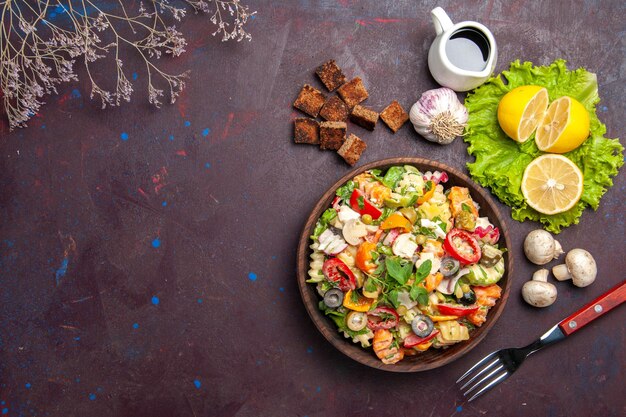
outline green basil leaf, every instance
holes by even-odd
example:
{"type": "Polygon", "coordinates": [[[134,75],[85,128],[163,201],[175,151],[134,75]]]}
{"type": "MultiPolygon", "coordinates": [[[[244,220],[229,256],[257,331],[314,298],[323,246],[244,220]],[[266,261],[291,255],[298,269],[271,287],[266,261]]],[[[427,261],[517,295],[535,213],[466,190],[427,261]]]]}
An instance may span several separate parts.
{"type": "Polygon", "coordinates": [[[415,274],[415,284],[417,284],[424,280],[430,273],[432,266],[432,260],[428,259],[422,263],[417,270],[415,274]]]}
{"type": "Polygon", "coordinates": [[[388,275],[395,279],[399,284],[404,285],[408,280],[411,275],[413,267],[412,263],[407,261],[403,261],[397,257],[387,257],[385,260],[386,270],[387,268],[388,275]]]}

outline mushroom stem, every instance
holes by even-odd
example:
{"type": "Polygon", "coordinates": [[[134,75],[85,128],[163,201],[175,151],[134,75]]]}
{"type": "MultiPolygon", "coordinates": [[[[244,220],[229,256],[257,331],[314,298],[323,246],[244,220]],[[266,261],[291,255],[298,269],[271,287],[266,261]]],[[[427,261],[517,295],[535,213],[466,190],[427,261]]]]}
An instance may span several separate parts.
{"type": "Polygon", "coordinates": [[[557,259],[560,255],[564,253],[564,252],[560,243],[556,240],[554,240],[554,246],[553,259],[557,259]]]}
{"type": "Polygon", "coordinates": [[[549,271],[546,269],[541,269],[536,271],[533,275],[532,280],[534,281],[543,282],[547,282],[548,274],[549,276],[549,271]]]}
{"type": "Polygon", "coordinates": [[[555,277],[558,281],[563,281],[571,279],[572,277],[566,264],[561,264],[552,268],[552,272],[555,277]]]}

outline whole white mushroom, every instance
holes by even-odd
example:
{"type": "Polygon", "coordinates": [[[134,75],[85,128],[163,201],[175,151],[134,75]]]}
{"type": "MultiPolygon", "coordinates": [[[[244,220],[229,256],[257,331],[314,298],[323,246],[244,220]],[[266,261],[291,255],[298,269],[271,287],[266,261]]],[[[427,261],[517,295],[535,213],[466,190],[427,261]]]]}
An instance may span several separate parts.
{"type": "Polygon", "coordinates": [[[552,284],[547,282],[547,278],[549,273],[548,269],[540,269],[533,274],[532,280],[525,283],[522,288],[522,298],[529,304],[536,307],[546,307],[554,303],[557,297],[557,288],[552,284]]]}
{"type": "Polygon", "coordinates": [[[568,252],[565,259],[565,264],[558,265],[552,268],[552,272],[557,280],[562,281],[572,279],[573,284],[579,287],[584,287],[589,285],[594,282],[597,274],[597,266],[595,260],[589,252],[583,249],[576,248],[568,252]]]}
{"type": "Polygon", "coordinates": [[[557,258],[564,253],[560,244],[557,240],[555,240],[549,232],[541,229],[537,229],[528,234],[524,242],[524,251],[528,259],[535,264],[540,265],[544,265],[557,258]]]}

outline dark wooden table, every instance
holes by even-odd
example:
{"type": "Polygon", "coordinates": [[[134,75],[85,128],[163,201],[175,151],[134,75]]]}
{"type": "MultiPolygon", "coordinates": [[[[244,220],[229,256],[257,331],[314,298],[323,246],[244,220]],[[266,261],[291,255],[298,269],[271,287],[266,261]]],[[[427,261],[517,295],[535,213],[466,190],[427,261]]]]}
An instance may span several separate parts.
{"type": "MultiPolygon", "coordinates": [[[[290,106],[303,82],[319,85],[312,71],[326,59],[335,58],[349,76],[361,76],[371,92],[367,104],[379,110],[394,98],[407,108],[426,90],[437,86],[427,70],[427,50],[435,35],[428,12],[437,5],[443,5],[454,21],[477,20],[492,28],[499,46],[498,73],[516,58],[544,65],[563,57],[571,68],[585,67],[597,74],[602,100],[597,110],[611,137],[623,137],[626,129],[624,7],[621,1],[525,2],[305,1],[255,1],[258,15],[248,26],[254,41],[220,43],[206,17],[190,15],[181,26],[191,45],[184,57],[166,62],[169,68],[192,71],[187,90],[176,104],[151,109],[140,90],[129,105],[101,111],[82,81],[64,86],[25,128],[10,132],[5,121],[0,126],[0,395],[2,416],[464,416],[622,416],[626,413],[624,307],[619,308],[566,341],[536,354],[511,378],[477,401],[467,404],[453,383],[463,370],[493,349],[527,344],[558,321],[622,280],[626,267],[624,214],[625,178],[623,169],[596,212],[587,210],[580,222],[557,237],[566,249],[585,247],[595,256],[600,271],[596,283],[582,290],[559,282],[557,303],[546,309],[532,309],[521,300],[520,289],[536,268],[522,256],[523,237],[538,224],[511,221],[509,209],[499,203],[513,237],[516,270],[508,306],[486,339],[468,355],[440,369],[418,374],[387,374],[346,359],[319,334],[303,308],[295,278],[296,242],[307,215],[323,191],[350,168],[333,153],[292,144],[292,119],[298,113],[290,106]]],[[[422,156],[465,170],[469,158],[462,140],[444,148],[425,142],[407,124],[395,136],[381,124],[374,133],[358,130],[369,145],[360,163],[396,156],[422,156]]],[[[138,60],[130,58],[126,65],[143,78],[138,60]]]]}

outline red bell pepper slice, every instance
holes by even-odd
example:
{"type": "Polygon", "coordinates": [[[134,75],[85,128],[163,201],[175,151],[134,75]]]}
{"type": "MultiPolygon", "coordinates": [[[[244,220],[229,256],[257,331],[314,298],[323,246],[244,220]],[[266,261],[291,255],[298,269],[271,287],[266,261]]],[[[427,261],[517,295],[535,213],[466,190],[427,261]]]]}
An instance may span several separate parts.
{"type": "Polygon", "coordinates": [[[464,265],[473,264],[479,261],[481,257],[481,249],[476,239],[466,231],[460,229],[454,228],[447,234],[443,245],[446,252],[464,265]]]}
{"type": "Polygon", "coordinates": [[[413,333],[408,336],[404,339],[404,347],[407,348],[411,348],[417,345],[427,342],[435,337],[439,332],[439,330],[435,329],[433,329],[433,330],[430,335],[429,335],[425,337],[420,337],[413,333]]]}
{"type": "Polygon", "coordinates": [[[381,329],[389,329],[397,326],[399,318],[399,316],[395,309],[388,307],[382,306],[368,312],[368,322],[367,324],[368,328],[374,331],[381,329]]]}
{"type": "Polygon", "coordinates": [[[331,258],[324,262],[322,269],[323,274],[329,282],[337,283],[337,287],[342,291],[354,290],[356,287],[356,279],[353,273],[350,269],[344,262],[337,258],[331,258]]]}
{"type": "Polygon", "coordinates": [[[354,189],[351,195],[350,200],[350,204],[352,209],[362,215],[368,214],[375,220],[379,218],[382,214],[382,211],[373,205],[363,194],[359,189],[354,189]]]}
{"type": "Polygon", "coordinates": [[[463,317],[475,313],[479,308],[479,306],[468,306],[470,307],[452,305],[446,304],[438,304],[437,307],[441,315],[450,315],[459,317],[463,317]]]}

